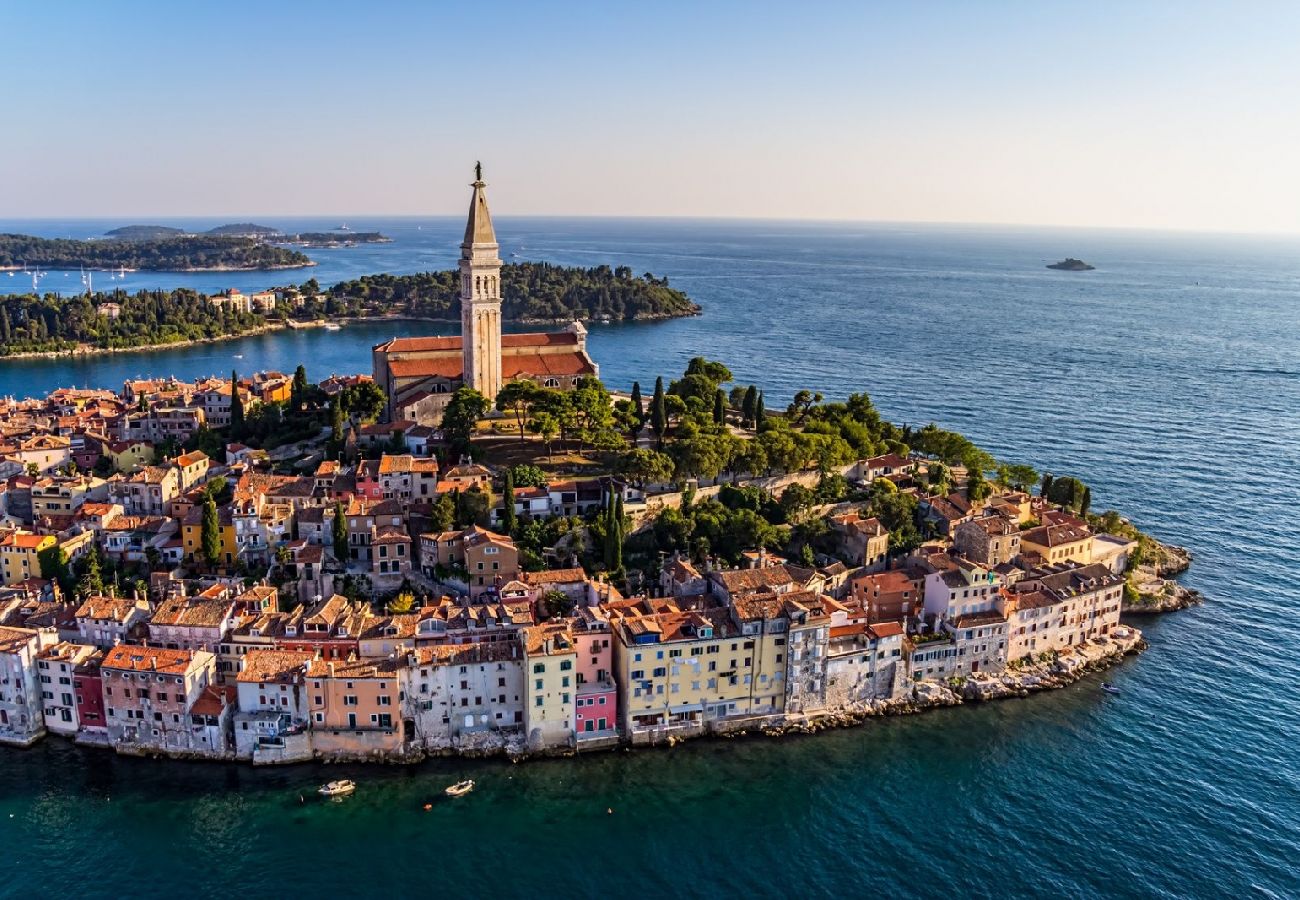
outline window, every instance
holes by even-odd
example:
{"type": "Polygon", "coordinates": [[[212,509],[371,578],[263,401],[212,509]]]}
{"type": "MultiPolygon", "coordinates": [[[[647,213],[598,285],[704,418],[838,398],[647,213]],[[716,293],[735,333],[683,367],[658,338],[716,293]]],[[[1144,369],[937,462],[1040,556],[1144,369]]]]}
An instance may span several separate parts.
{"type": "Polygon", "coordinates": [[[560,663],[560,671],[568,671],[572,669],[572,660],[562,660],[560,663]]]}

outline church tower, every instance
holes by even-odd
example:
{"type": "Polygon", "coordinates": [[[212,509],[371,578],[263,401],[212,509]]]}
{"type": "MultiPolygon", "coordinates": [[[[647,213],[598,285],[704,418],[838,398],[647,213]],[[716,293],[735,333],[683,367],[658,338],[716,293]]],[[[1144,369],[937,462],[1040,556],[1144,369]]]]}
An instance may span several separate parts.
{"type": "Polygon", "coordinates": [[[502,387],[500,271],[502,264],[485,194],[480,164],[475,165],[476,178],[460,257],[463,371],[463,383],[481,393],[492,403],[502,387]]]}

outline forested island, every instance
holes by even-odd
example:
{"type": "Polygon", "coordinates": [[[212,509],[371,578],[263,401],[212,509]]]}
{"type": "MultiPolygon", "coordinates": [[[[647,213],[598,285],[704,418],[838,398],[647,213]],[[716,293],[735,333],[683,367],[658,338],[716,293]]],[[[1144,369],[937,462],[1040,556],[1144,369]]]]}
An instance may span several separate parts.
{"type": "MultiPolygon", "coordinates": [[[[323,291],[313,278],[299,286],[278,289],[281,299],[274,310],[241,312],[233,305],[186,288],[169,291],[103,292],[66,297],[54,293],[0,297],[0,357],[34,353],[101,352],[233,337],[261,330],[334,318],[387,315],[456,320],[457,282],[454,271],[405,276],[377,275],[342,283],[323,291]]],[[[505,318],[516,320],[660,319],[698,314],[700,308],[683,293],[668,286],[667,279],[648,274],[633,277],[629,269],[563,267],[536,263],[503,266],[505,318]]]]}
{"type": "Polygon", "coordinates": [[[330,247],[369,243],[390,243],[392,239],[378,232],[365,232],[335,231],[333,232],[307,232],[286,236],[285,240],[290,243],[295,243],[310,247],[330,247]]]}
{"type": "Polygon", "coordinates": [[[193,235],[141,240],[108,239],[92,241],[41,237],[15,234],[0,234],[0,267],[24,266],[43,269],[61,269],[92,268],[190,272],[197,271],[260,270],[303,267],[314,265],[310,258],[298,251],[269,244],[253,238],[215,235],[193,235]]]}
{"type": "MultiPolygon", "coordinates": [[[[669,286],[668,279],[650,274],[634,275],[629,267],[600,266],[589,268],[559,266],[543,262],[506,263],[501,270],[504,317],[509,320],[531,322],[582,320],[630,321],[664,319],[699,314],[700,308],[683,293],[669,286]]],[[[459,275],[454,269],[408,275],[376,274],[335,285],[328,294],[351,315],[367,308],[379,307],[390,313],[437,319],[459,320],[459,275]]]]}

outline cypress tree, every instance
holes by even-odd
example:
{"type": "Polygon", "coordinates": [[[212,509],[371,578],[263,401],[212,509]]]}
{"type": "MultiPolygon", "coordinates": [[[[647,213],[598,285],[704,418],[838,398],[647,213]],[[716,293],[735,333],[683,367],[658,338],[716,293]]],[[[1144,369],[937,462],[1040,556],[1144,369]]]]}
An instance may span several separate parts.
{"type": "Polygon", "coordinates": [[[749,427],[753,425],[755,417],[757,404],[757,390],[755,385],[751,384],[745,392],[742,402],[742,425],[749,427]]]}
{"type": "Polygon", "coordinates": [[[755,400],[754,417],[754,426],[756,430],[763,425],[765,421],[765,410],[763,393],[759,391],[755,400]]]}
{"type": "Polygon", "coordinates": [[[1091,503],[1091,495],[1090,488],[1085,486],[1082,492],[1079,507],[1079,513],[1081,517],[1086,517],[1091,503]]]}
{"type": "Polygon", "coordinates": [[[343,424],[344,420],[341,404],[337,398],[332,405],[331,438],[331,442],[336,449],[342,445],[344,438],[343,424]]]}
{"type": "Polygon", "coordinates": [[[667,416],[662,375],[656,379],[655,389],[651,404],[650,418],[652,430],[656,436],[658,448],[662,449],[663,438],[667,429],[667,416]]]}
{"type": "Polygon", "coordinates": [[[645,419],[645,410],[639,382],[634,381],[631,393],[631,402],[633,411],[637,419],[640,423],[644,423],[645,419]]]}
{"type": "Polygon", "coordinates": [[[334,555],[338,560],[346,565],[348,557],[348,535],[346,521],[346,511],[343,504],[340,500],[335,507],[332,532],[334,555]]]}
{"type": "Polygon", "coordinates": [[[614,510],[613,523],[614,547],[614,565],[612,571],[621,571],[623,567],[624,517],[624,509],[622,491],[617,494],[614,510]]]}
{"type": "Polygon", "coordinates": [[[503,505],[502,524],[504,531],[507,535],[514,533],[516,525],[513,474],[508,469],[505,475],[503,494],[503,505]]]}
{"type": "Polygon", "coordinates": [[[1044,473],[1040,485],[1040,497],[1047,498],[1052,487],[1053,483],[1053,476],[1049,473],[1044,473]]]}
{"type": "Polygon", "coordinates": [[[713,419],[715,424],[720,425],[725,424],[726,402],[725,392],[719,387],[715,393],[715,398],[713,412],[713,419]]]}
{"type": "Polygon", "coordinates": [[[237,372],[232,369],[231,388],[230,423],[230,431],[232,436],[237,438],[243,436],[245,425],[245,418],[242,398],[239,392],[237,372]]]}
{"type": "Polygon", "coordinates": [[[300,364],[296,368],[291,387],[291,404],[295,412],[300,410],[302,406],[306,401],[306,397],[308,385],[305,367],[300,364]]]}
{"type": "Polygon", "coordinates": [[[220,526],[218,512],[214,498],[209,494],[204,502],[201,524],[201,550],[205,561],[210,565],[215,565],[220,558],[221,546],[220,526]]]}

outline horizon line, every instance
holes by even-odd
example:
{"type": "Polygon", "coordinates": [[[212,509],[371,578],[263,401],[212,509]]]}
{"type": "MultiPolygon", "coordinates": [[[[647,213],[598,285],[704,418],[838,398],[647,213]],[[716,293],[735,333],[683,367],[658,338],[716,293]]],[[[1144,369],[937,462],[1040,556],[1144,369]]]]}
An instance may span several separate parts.
{"type": "MultiPolygon", "coordinates": [[[[909,227],[938,227],[1075,230],[1086,231],[1122,231],[1217,236],[1300,238],[1300,231],[1275,231],[1220,229],[1170,226],[1071,224],[991,221],[927,220],[798,217],[665,214],[622,214],[528,213],[493,216],[498,222],[522,219],[729,222],[788,224],[819,224],[909,227]]],[[[394,219],[411,220],[446,219],[458,221],[464,218],[460,213],[354,213],[303,213],[175,214],[127,216],[114,215],[26,216],[0,216],[0,222],[116,221],[135,220],[132,224],[148,225],[154,222],[193,219],[225,219],[246,221],[259,218],[322,219],[394,219]]]]}

